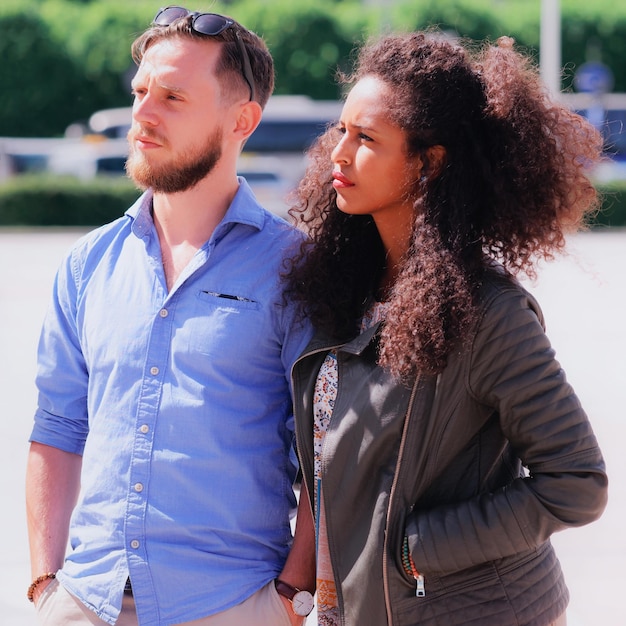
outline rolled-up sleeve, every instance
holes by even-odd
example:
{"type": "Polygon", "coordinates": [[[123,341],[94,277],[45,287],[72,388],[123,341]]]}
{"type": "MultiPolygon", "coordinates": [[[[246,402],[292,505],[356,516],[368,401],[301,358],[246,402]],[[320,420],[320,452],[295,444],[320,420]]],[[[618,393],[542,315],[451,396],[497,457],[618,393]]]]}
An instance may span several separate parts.
{"type": "Polygon", "coordinates": [[[76,322],[76,271],[74,254],[69,254],[59,269],[54,282],[52,299],[42,326],[38,349],[38,367],[36,381],[39,394],[35,419],[30,441],[46,444],[76,454],[82,454],[88,430],[87,405],[88,374],[81,347],[76,322]]]}

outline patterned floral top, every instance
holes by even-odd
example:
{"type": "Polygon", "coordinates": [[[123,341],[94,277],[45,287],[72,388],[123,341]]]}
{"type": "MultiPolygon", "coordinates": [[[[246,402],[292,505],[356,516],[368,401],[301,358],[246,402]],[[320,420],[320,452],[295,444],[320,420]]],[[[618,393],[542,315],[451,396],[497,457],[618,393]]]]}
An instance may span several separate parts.
{"type": "MultiPolygon", "coordinates": [[[[322,494],[322,471],[321,462],[323,442],[331,419],[337,393],[338,372],[336,354],[330,351],[319,371],[314,392],[314,466],[315,492],[314,496],[316,528],[317,578],[317,613],[319,626],[340,626],[340,621],[336,588],[331,566],[326,527],[326,518],[322,494]]],[[[383,319],[387,308],[386,303],[376,302],[365,314],[361,323],[361,332],[383,319]]]]}

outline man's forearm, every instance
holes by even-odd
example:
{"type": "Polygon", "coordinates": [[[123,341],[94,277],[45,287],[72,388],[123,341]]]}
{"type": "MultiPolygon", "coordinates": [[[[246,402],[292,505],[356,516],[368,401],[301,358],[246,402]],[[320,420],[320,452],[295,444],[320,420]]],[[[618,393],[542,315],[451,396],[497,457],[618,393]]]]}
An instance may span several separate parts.
{"type": "Polygon", "coordinates": [[[282,572],[279,578],[299,589],[307,590],[314,594],[316,582],[315,530],[310,502],[305,484],[303,480],[300,496],[293,545],[282,572]]]}
{"type": "Polygon", "coordinates": [[[26,475],[26,505],[32,577],[35,578],[44,574],[57,571],[63,565],[68,539],[70,516],[76,503],[80,487],[81,457],[43,444],[32,443],[29,451],[26,475]]]}

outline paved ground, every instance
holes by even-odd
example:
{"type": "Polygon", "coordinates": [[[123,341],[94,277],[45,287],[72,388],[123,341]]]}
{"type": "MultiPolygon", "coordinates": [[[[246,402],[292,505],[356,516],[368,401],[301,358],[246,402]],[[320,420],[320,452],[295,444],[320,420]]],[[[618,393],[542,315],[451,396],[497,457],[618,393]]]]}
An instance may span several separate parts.
{"type": "MultiPolygon", "coordinates": [[[[601,520],[585,528],[568,530],[554,538],[572,596],[568,617],[570,626],[624,626],[626,622],[623,593],[626,586],[626,534],[623,530],[626,508],[626,382],[626,231],[580,234],[570,240],[570,256],[542,267],[538,283],[527,285],[538,296],[548,322],[548,331],[561,362],[591,418],[605,455],[611,480],[610,503],[601,520]]],[[[32,381],[34,375],[36,342],[56,266],[62,255],[82,231],[0,231],[0,492],[4,501],[0,539],[0,626],[34,626],[33,613],[24,593],[30,581],[23,498],[24,469],[31,418],[36,399],[32,381]]]]}

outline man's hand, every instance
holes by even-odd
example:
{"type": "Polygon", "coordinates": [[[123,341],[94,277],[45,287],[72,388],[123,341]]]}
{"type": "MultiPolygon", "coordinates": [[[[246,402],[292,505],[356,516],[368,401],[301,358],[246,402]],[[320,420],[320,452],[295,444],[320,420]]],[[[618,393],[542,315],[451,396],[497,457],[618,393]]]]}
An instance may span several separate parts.
{"type": "MultiPolygon", "coordinates": [[[[316,569],[315,546],[315,532],[311,505],[306,486],[303,481],[300,494],[294,539],[291,550],[284,567],[278,578],[297,589],[308,590],[311,594],[315,594],[315,575],[316,569]]],[[[302,626],[307,619],[296,615],[289,599],[279,594],[288,611],[293,626],[302,626]]]]}

